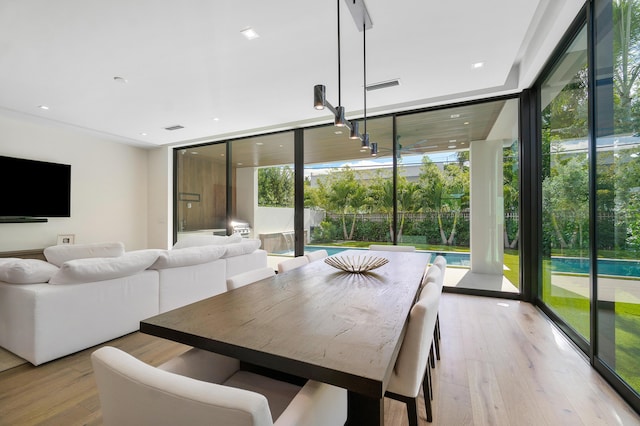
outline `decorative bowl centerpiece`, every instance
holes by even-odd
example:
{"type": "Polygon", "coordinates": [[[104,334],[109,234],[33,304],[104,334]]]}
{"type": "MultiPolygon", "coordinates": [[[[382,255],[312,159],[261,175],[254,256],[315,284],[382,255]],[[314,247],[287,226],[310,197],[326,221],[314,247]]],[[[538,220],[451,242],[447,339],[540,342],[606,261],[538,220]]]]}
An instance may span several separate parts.
{"type": "Polygon", "coordinates": [[[358,256],[350,257],[334,256],[325,258],[324,261],[328,265],[346,272],[355,273],[366,273],[382,266],[388,263],[388,259],[374,256],[358,256]]]}

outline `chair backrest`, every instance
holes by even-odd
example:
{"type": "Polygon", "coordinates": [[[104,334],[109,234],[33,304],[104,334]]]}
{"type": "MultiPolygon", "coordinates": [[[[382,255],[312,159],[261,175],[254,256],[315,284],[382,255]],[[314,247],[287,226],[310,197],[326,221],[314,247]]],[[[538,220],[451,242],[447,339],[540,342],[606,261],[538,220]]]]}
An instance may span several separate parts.
{"type": "Polygon", "coordinates": [[[312,251],[304,255],[307,257],[308,261],[311,262],[322,259],[328,256],[328,254],[327,250],[321,249],[323,250],[318,250],[312,251]]]}
{"type": "Polygon", "coordinates": [[[369,250],[385,251],[406,252],[413,252],[416,250],[414,246],[398,245],[370,245],[369,250]]]}
{"type": "Polygon", "coordinates": [[[432,342],[441,291],[437,286],[429,283],[423,287],[419,300],[411,308],[407,330],[396,363],[390,385],[394,392],[410,397],[416,397],[422,384],[424,375],[428,364],[427,362],[432,342]]]}
{"type": "Polygon", "coordinates": [[[418,293],[417,300],[421,299],[423,295],[422,293],[425,286],[429,284],[438,286],[441,292],[442,290],[441,280],[442,275],[440,270],[437,266],[431,265],[433,266],[428,267],[422,279],[418,293]]]}
{"type": "Polygon", "coordinates": [[[99,394],[104,425],[174,425],[179,424],[202,425],[269,426],[273,424],[267,398],[261,394],[189,378],[153,367],[116,348],[106,346],[95,351],[91,357],[99,394]]]}
{"type": "Polygon", "coordinates": [[[442,281],[444,280],[444,276],[446,271],[447,262],[445,257],[441,255],[438,255],[434,260],[433,265],[437,266],[440,269],[441,273],[441,277],[442,281]]]}
{"type": "Polygon", "coordinates": [[[275,270],[271,267],[266,267],[257,269],[234,275],[226,280],[227,289],[230,290],[244,286],[260,280],[265,279],[271,277],[275,275],[275,270]]]}
{"type": "Polygon", "coordinates": [[[308,257],[303,256],[297,257],[282,261],[278,265],[278,273],[282,273],[305,265],[309,263],[308,257]]]}

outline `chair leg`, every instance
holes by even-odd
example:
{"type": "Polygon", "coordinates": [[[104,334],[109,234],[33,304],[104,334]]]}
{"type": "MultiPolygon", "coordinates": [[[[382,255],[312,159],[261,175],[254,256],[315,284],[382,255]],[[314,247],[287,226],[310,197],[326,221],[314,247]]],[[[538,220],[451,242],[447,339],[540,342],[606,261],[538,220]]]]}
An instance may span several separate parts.
{"type": "Polygon", "coordinates": [[[432,422],[432,416],[433,418],[432,411],[431,400],[433,400],[433,378],[432,380],[430,369],[427,368],[425,372],[425,377],[424,375],[422,386],[425,406],[426,416],[428,422],[432,422]]]}
{"type": "Polygon", "coordinates": [[[417,400],[417,398],[412,398],[390,392],[385,392],[385,396],[401,402],[405,403],[407,410],[409,426],[418,426],[417,400]]]}
{"type": "Polygon", "coordinates": [[[430,348],[429,358],[429,362],[431,366],[431,368],[435,368],[435,361],[433,343],[430,348]]]}
{"type": "Polygon", "coordinates": [[[440,360],[440,355],[439,340],[437,336],[437,334],[434,330],[433,346],[434,344],[435,349],[436,359],[439,360],[440,360]]]}

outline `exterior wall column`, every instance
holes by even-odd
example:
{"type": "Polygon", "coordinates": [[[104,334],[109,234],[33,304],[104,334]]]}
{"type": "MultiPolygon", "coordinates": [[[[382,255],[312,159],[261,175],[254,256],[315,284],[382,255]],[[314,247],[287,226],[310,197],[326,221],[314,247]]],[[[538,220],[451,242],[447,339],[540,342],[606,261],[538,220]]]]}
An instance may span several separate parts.
{"type": "Polygon", "coordinates": [[[472,141],[470,146],[470,250],[471,272],[476,273],[499,275],[503,275],[503,255],[504,251],[503,242],[504,211],[503,194],[503,144],[501,140],[495,141],[472,141]]]}

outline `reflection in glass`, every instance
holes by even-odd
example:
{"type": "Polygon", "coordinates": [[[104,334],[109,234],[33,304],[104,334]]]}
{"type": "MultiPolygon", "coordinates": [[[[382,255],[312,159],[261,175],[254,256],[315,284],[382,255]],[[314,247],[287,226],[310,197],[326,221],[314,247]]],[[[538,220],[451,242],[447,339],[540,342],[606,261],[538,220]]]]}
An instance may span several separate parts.
{"type": "Polygon", "coordinates": [[[597,55],[598,62],[594,68],[602,74],[596,76],[598,86],[596,111],[598,126],[596,158],[597,166],[597,214],[596,223],[598,247],[597,303],[598,344],[596,355],[602,360],[636,391],[640,393],[640,371],[637,366],[640,355],[640,215],[640,117],[637,80],[640,67],[640,6],[637,2],[609,1],[598,3],[605,10],[599,16],[596,51],[613,53],[609,56],[604,54],[597,55]],[[613,26],[604,21],[604,17],[613,17],[613,26]],[[612,68],[613,80],[609,77],[612,68]]]}
{"type": "Polygon", "coordinates": [[[583,28],[544,81],[541,89],[542,151],[542,259],[542,300],[576,331],[588,340],[590,335],[589,288],[589,174],[588,151],[588,78],[586,28],[583,28]],[[577,264],[587,273],[577,273],[566,268],[568,263],[577,264]]]}

